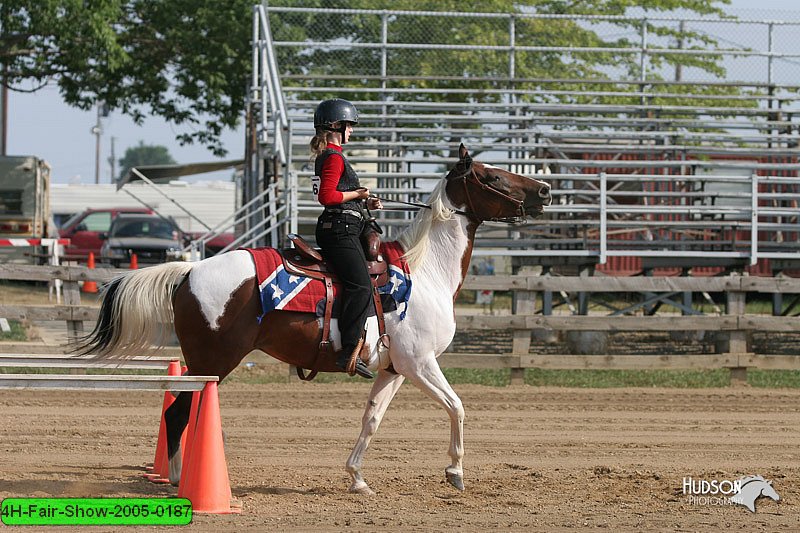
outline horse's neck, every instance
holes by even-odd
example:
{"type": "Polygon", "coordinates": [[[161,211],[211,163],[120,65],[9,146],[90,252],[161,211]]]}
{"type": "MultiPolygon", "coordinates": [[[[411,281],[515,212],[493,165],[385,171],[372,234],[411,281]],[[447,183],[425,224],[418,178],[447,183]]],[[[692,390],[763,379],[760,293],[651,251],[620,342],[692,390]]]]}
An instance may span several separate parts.
{"type": "Polygon", "coordinates": [[[450,220],[433,222],[429,234],[429,248],[419,267],[417,275],[429,278],[447,290],[454,299],[459,290],[466,275],[472,253],[473,244],[476,227],[465,216],[455,216],[450,220]]]}

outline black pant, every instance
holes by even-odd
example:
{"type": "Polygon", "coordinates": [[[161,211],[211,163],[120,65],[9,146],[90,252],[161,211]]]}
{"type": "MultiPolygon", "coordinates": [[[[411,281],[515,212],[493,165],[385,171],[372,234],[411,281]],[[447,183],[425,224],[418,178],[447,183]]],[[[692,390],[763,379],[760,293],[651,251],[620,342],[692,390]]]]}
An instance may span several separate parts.
{"type": "Polygon", "coordinates": [[[319,217],[316,229],[317,244],[321,247],[324,257],[339,277],[343,290],[339,325],[344,353],[349,355],[357,345],[365,326],[372,302],[372,286],[366,263],[366,259],[360,240],[360,236],[365,226],[363,219],[344,213],[335,214],[326,212],[319,217]]]}

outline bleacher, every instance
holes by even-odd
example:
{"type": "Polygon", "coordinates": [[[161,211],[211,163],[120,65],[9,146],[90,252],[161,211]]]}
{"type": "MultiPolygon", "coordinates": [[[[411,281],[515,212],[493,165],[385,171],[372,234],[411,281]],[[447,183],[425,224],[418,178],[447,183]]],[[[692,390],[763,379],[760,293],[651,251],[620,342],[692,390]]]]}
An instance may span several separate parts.
{"type": "MultiPolygon", "coordinates": [[[[544,79],[406,75],[394,74],[387,51],[426,49],[426,43],[392,43],[384,32],[383,42],[347,47],[330,27],[324,37],[298,42],[281,40],[277,26],[285,15],[326,13],[320,9],[268,8],[272,31],[253,34],[258,50],[272,49],[262,56],[276,74],[271,92],[260,86],[270,80],[268,73],[257,79],[250,103],[266,109],[258,135],[265,150],[275,157],[277,138],[283,135],[284,183],[275,176],[276,189],[291,193],[272,204],[288,206],[282,223],[311,238],[319,207],[310,196],[309,180],[312,170],[307,144],[313,133],[311,120],[315,106],[323,97],[340,96],[354,101],[360,112],[360,123],[346,151],[365,182],[383,198],[422,202],[434,183],[455,160],[454,152],[462,141],[479,160],[532,176],[545,170],[553,186],[554,204],[543,218],[520,225],[485,224],[477,235],[475,256],[512,256],[516,266],[526,263],[631,274],[659,267],[713,273],[730,268],[768,275],[799,267],[800,193],[797,152],[797,87],[773,79],[773,62],[781,56],[772,49],[759,52],[724,51],[733,63],[740,54],[764,59],[770,70],[735,80],[698,77],[667,81],[657,66],[639,79],[544,79]],[[320,73],[277,62],[299,50],[323,50],[331,47],[342,55],[369,48],[381,59],[381,72],[367,64],[362,72],[320,73]],[[281,130],[280,119],[291,125],[281,130]]],[[[400,231],[414,214],[404,210],[380,212],[379,219],[390,239],[400,231]]],[[[391,21],[413,15],[409,13],[340,11],[339,15],[391,21]]],[[[488,47],[510,55],[534,51],[536,46],[488,47]]],[[[651,46],[627,48],[627,53],[653,58],[660,53],[651,46]]],[[[413,14],[445,23],[460,14],[413,14]]],[[[443,45],[441,54],[454,53],[443,45]]],[[[748,24],[760,28],[759,20],[748,24]]]]}

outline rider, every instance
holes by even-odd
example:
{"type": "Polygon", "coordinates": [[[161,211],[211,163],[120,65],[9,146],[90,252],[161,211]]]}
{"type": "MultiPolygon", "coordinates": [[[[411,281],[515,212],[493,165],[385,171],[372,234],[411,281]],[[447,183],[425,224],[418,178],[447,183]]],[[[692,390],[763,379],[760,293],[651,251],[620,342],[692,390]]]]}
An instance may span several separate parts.
{"type": "Polygon", "coordinates": [[[372,286],[360,237],[367,226],[365,207],[372,209],[382,209],[382,204],[378,198],[370,198],[369,189],[361,187],[357,174],[342,153],[342,145],[347,143],[358,120],[358,112],[354,105],[346,100],[335,98],[323,101],[317,106],[314,116],[315,134],[310,143],[312,155],[315,159],[315,177],[319,177],[318,200],[324,207],[323,213],[319,216],[316,228],[316,240],[325,258],[337,274],[341,282],[343,290],[339,325],[343,348],[336,360],[336,366],[344,370],[353,357],[356,361],[356,373],[367,378],[373,377],[366,365],[358,356],[363,343],[362,336],[372,301],[372,286]]]}

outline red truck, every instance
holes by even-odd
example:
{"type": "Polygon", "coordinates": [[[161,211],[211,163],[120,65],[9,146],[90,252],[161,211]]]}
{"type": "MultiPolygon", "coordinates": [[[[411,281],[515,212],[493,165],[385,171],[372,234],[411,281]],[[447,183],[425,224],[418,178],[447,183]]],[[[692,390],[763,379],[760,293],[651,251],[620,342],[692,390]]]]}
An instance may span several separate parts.
{"type": "Polygon", "coordinates": [[[60,237],[70,239],[70,243],[65,250],[67,257],[72,256],[84,262],[88,257],[89,253],[93,252],[96,258],[100,259],[100,252],[103,242],[100,235],[108,232],[112,221],[121,213],[139,213],[154,214],[153,210],[145,208],[118,207],[120,208],[88,209],[75,215],[65,222],[60,229],[60,237]]]}
{"type": "MultiPolygon", "coordinates": [[[[86,261],[90,252],[94,252],[95,258],[100,259],[100,251],[104,241],[101,237],[107,235],[113,220],[121,213],[134,213],[155,214],[153,210],[148,208],[124,207],[117,208],[89,209],[73,216],[63,224],[60,230],[60,238],[70,238],[71,242],[64,251],[67,257],[73,257],[81,261],[86,261]]],[[[206,256],[214,255],[234,240],[234,235],[230,233],[224,233],[209,241],[206,245],[206,256]]],[[[190,239],[194,235],[184,234],[184,239],[190,239]]]]}

